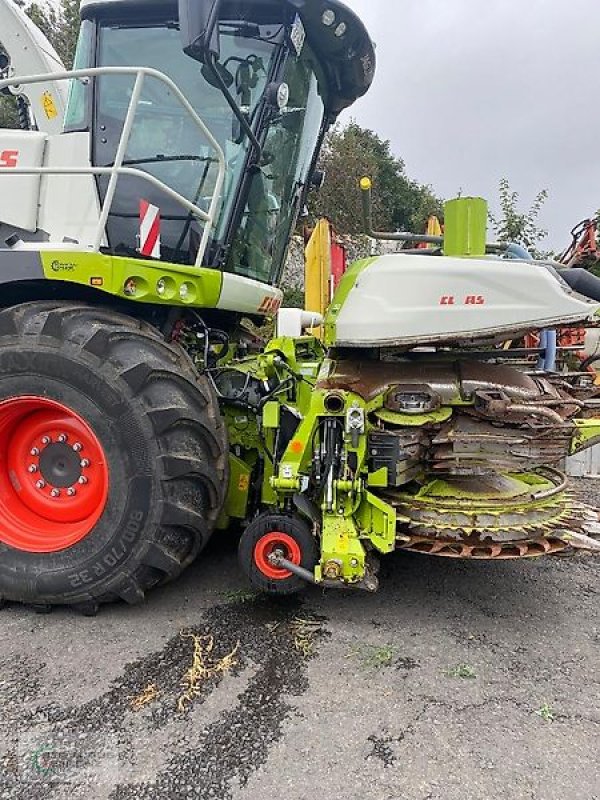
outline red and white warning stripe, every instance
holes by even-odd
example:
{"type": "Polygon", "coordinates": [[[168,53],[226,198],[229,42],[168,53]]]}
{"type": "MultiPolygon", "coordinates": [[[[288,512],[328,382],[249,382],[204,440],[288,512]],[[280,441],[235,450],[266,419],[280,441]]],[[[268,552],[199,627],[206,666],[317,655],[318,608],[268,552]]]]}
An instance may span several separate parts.
{"type": "Polygon", "coordinates": [[[140,202],[140,243],[139,252],[145,256],[160,259],[161,255],[160,230],[160,209],[143,199],[140,202]]]}

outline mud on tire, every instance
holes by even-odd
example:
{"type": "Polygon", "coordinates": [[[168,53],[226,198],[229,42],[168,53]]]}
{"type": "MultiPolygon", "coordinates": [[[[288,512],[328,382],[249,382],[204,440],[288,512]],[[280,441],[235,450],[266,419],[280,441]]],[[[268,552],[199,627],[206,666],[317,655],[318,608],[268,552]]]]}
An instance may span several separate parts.
{"type": "MultiPolygon", "coordinates": [[[[223,504],[228,479],[226,434],[214,393],[206,377],[199,376],[183,349],[167,344],[152,326],[108,310],[81,305],[30,303],[0,312],[0,410],[11,405],[6,401],[21,397],[43,398],[67,409],[88,426],[102,448],[108,472],[108,494],[99,519],[79,541],[63,549],[51,548],[52,552],[33,552],[40,547],[17,546],[3,525],[3,510],[20,484],[8,474],[9,432],[1,439],[0,483],[0,599],[43,605],[70,604],[92,613],[99,603],[120,599],[138,604],[150,588],[176,576],[195,559],[208,540],[223,504]]],[[[41,549],[44,535],[40,530],[41,549]]]]}

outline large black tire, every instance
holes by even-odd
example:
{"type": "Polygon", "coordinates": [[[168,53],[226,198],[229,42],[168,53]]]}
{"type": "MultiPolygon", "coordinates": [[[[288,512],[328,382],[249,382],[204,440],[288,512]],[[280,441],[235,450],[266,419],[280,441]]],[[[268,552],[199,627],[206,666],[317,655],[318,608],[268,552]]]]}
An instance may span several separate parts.
{"type": "MultiPolygon", "coordinates": [[[[197,556],[207,542],[222,507],[228,481],[226,433],[214,391],[205,377],[199,375],[183,349],[166,343],[157,330],[144,323],[109,310],[78,304],[31,303],[0,311],[0,403],[22,396],[43,397],[65,406],[87,424],[103,448],[109,472],[108,499],[99,520],[81,541],[56,552],[32,552],[3,543],[0,497],[0,600],[22,601],[42,607],[55,604],[75,605],[92,613],[100,603],[121,599],[133,604],[141,602],[149,588],[176,577],[197,556]]],[[[0,470],[7,455],[0,452],[0,470]]]]}

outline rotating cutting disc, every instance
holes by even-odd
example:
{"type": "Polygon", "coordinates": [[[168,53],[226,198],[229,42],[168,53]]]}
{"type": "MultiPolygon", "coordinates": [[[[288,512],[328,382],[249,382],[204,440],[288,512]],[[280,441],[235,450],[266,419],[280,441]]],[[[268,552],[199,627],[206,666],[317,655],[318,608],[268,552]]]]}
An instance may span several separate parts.
{"type": "Polygon", "coordinates": [[[566,481],[561,472],[546,468],[531,473],[498,475],[476,478],[456,478],[432,480],[414,493],[389,493],[386,498],[398,511],[399,547],[428,554],[457,558],[500,559],[532,557],[559,552],[568,548],[580,537],[595,545],[589,534],[598,521],[598,513],[592,508],[575,500],[566,490],[566,481]]]}

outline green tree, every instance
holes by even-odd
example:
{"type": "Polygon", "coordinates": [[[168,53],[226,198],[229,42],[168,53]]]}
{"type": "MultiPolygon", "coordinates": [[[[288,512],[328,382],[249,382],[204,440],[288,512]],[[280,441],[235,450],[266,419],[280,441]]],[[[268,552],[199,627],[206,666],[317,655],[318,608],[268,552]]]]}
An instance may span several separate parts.
{"type": "Polygon", "coordinates": [[[372,131],[361,127],[354,121],[345,127],[335,126],[327,136],[320,159],[320,168],[326,172],[325,186],[318,192],[313,192],[309,199],[309,211],[313,217],[325,216],[331,219],[338,231],[344,234],[359,234],[364,232],[359,184],[360,178],[366,175],[372,178],[374,186],[373,201],[374,224],[378,229],[422,231],[429,214],[441,214],[441,202],[433,193],[430,187],[420,185],[407,176],[403,160],[392,153],[390,142],[382,139],[372,131]]]}
{"type": "Polygon", "coordinates": [[[548,193],[545,189],[539,192],[530,208],[525,211],[519,209],[520,194],[512,190],[508,180],[504,178],[500,182],[499,188],[500,196],[500,217],[489,215],[498,241],[504,243],[514,242],[523,246],[536,256],[544,255],[536,248],[547,236],[547,231],[538,226],[537,221],[542,208],[548,197],[548,193]]]}
{"type": "Polygon", "coordinates": [[[80,22],[79,15],[80,0],[60,0],[58,6],[45,3],[41,4],[34,1],[27,4],[21,2],[17,3],[24,8],[25,12],[39,29],[44,33],[57,52],[67,69],[72,68],[80,22]]]}
{"type": "Polygon", "coordinates": [[[73,66],[80,25],[80,4],[81,0],[61,0],[60,5],[60,15],[59,36],[53,43],[68,70],[73,66]]]}
{"type": "Polygon", "coordinates": [[[284,288],[284,293],[283,306],[286,308],[304,308],[305,304],[305,295],[304,290],[296,287],[289,288],[284,288]]]}

